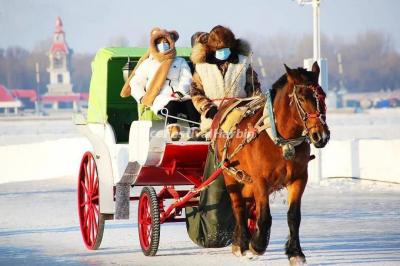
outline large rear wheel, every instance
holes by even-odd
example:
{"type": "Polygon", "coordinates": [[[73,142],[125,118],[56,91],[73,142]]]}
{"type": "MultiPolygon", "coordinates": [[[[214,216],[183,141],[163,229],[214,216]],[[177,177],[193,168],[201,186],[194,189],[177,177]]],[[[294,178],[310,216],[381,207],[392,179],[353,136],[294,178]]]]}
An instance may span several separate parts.
{"type": "Polygon", "coordinates": [[[98,249],[101,243],[103,235],[105,221],[105,217],[100,213],[99,196],[99,179],[95,160],[91,152],[86,152],[83,156],[81,162],[78,180],[78,210],[80,223],[80,227],[84,243],[88,249],[93,250],[98,249]]]}
{"type": "Polygon", "coordinates": [[[159,206],[156,193],[153,187],[143,187],[139,200],[138,215],[138,227],[140,243],[144,255],[149,256],[155,256],[158,249],[160,236],[160,221],[159,206]]]}

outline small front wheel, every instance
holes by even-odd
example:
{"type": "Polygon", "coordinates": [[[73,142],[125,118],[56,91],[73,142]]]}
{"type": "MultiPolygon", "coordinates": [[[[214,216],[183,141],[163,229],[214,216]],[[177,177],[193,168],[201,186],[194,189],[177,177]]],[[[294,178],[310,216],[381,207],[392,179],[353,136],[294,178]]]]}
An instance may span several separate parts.
{"type": "Polygon", "coordinates": [[[140,243],[144,255],[149,256],[155,256],[158,249],[160,236],[160,219],[159,206],[156,192],[153,187],[143,187],[139,200],[138,215],[138,227],[140,243]]]}

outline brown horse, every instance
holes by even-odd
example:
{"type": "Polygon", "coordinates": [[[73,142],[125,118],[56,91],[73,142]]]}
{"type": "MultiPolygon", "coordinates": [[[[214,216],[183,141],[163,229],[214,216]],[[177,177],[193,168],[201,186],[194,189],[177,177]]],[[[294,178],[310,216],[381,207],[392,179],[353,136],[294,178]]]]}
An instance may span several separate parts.
{"type": "MultiPolygon", "coordinates": [[[[224,178],[231,200],[236,225],[233,235],[232,252],[239,256],[248,250],[258,255],[263,254],[269,243],[270,229],[272,221],[269,204],[269,195],[275,191],[287,187],[289,209],[287,215],[289,230],[289,236],[286,246],[286,254],[291,262],[305,262],[305,257],[300,246],[299,231],[301,216],[301,200],[308,178],[307,166],[310,159],[310,143],[319,148],[324,147],[328,142],[330,134],[325,118],[325,94],[318,84],[319,67],[315,62],[310,72],[302,68],[291,69],[285,65],[286,73],[273,86],[270,92],[272,108],[275,119],[276,136],[280,140],[273,140],[265,129],[257,132],[254,138],[240,148],[236,148],[245,142],[246,134],[234,134],[230,138],[225,134],[215,134],[215,146],[217,158],[226,161],[229,157],[229,163],[239,175],[232,174],[232,171],[224,170],[224,178]],[[248,229],[248,222],[253,212],[255,216],[255,227],[253,233],[248,229]],[[250,180],[243,179],[243,173],[245,173],[250,180]],[[283,145],[289,143],[293,145],[283,145]]],[[[235,127],[235,133],[250,131],[254,133],[255,126],[265,114],[264,108],[260,108],[242,119],[235,127]]],[[[233,102],[229,102],[221,107],[214,120],[221,119],[221,114],[225,112],[233,102]]]]}

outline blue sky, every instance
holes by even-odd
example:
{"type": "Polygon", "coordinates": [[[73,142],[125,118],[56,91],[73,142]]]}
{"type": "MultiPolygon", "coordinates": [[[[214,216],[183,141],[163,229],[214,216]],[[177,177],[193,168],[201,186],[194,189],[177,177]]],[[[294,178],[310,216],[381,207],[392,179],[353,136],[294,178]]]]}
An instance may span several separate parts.
{"type": "MultiPolygon", "coordinates": [[[[112,39],[121,36],[127,37],[130,45],[135,45],[144,42],[151,28],[158,26],[169,29],[175,29],[182,35],[177,45],[182,46],[189,45],[190,35],[197,31],[208,31],[217,24],[228,26],[239,36],[249,36],[272,37],[279,34],[287,34],[298,37],[312,33],[312,6],[300,6],[293,0],[246,0],[238,1],[232,0],[170,1],[98,0],[68,0],[63,1],[51,0],[0,0],[0,47],[4,48],[15,44],[31,50],[36,43],[52,36],[56,17],[61,16],[69,45],[76,52],[95,52],[100,48],[108,45],[112,39]]],[[[370,30],[380,31],[391,36],[397,50],[400,51],[400,21],[399,17],[400,5],[400,0],[321,0],[321,32],[331,37],[340,37],[351,42],[357,34],[370,30]]]]}

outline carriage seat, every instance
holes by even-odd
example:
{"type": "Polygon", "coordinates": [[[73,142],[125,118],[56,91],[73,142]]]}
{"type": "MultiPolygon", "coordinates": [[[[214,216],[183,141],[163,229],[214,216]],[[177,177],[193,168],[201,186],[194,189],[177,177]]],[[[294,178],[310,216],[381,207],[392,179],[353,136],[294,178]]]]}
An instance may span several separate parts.
{"type": "Polygon", "coordinates": [[[141,165],[150,164],[154,165],[159,162],[165,149],[166,141],[163,121],[133,121],[130,128],[129,139],[129,162],[136,161],[141,165]]]}

